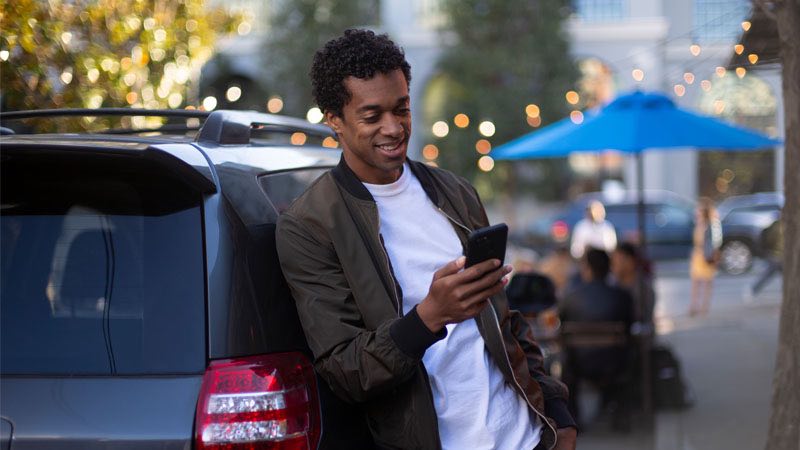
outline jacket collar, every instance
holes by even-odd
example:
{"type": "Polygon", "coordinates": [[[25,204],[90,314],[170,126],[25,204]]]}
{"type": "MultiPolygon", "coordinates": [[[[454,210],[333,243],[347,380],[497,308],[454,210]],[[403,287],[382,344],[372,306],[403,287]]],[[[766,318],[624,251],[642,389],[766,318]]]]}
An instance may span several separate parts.
{"type": "MultiPolygon", "coordinates": [[[[359,199],[374,202],[374,198],[345,161],[343,153],[337,166],[333,168],[331,172],[336,182],[352,195],[359,199]]],[[[439,195],[435,188],[435,182],[429,168],[425,164],[406,158],[412,173],[419,181],[424,190],[433,203],[439,206],[439,195]]]]}

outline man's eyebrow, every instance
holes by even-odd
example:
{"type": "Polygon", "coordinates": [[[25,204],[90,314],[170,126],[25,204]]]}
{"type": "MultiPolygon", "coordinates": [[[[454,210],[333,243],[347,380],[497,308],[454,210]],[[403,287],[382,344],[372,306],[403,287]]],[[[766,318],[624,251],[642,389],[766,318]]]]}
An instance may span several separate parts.
{"type": "MultiPolygon", "coordinates": [[[[364,105],[356,110],[356,114],[362,114],[366,112],[379,111],[383,108],[379,105],[364,105]]],[[[406,95],[398,99],[396,103],[397,106],[402,105],[410,101],[410,96],[406,95]]]]}

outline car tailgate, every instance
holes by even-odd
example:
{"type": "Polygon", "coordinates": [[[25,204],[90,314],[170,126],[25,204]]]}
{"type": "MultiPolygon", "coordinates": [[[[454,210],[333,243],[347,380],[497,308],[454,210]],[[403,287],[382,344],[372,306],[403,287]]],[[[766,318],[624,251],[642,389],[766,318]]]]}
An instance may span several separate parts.
{"type": "Polygon", "coordinates": [[[187,449],[191,447],[195,407],[202,377],[196,376],[132,378],[92,377],[71,378],[63,377],[3,377],[0,388],[3,394],[0,403],[1,414],[13,424],[12,450],[108,449],[169,450],[187,449]]]}

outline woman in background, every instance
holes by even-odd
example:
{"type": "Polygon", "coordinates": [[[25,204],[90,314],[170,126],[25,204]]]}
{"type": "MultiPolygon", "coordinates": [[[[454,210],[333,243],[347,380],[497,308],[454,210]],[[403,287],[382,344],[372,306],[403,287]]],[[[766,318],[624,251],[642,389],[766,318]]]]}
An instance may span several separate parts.
{"type": "Polygon", "coordinates": [[[719,252],[722,242],[721,224],[716,210],[711,200],[706,197],[699,199],[695,214],[695,225],[693,233],[693,247],[690,260],[691,298],[689,315],[707,314],[710,306],[713,279],[716,274],[719,257],[719,252]]]}

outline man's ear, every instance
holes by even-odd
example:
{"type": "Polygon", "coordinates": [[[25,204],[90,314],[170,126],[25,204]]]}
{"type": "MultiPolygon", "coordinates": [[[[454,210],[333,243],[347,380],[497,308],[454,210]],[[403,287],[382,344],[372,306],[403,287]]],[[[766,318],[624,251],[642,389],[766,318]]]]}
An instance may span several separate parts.
{"type": "Polygon", "coordinates": [[[343,126],[342,118],[332,112],[329,111],[325,113],[325,119],[327,123],[333,130],[337,135],[341,133],[343,126]]]}

